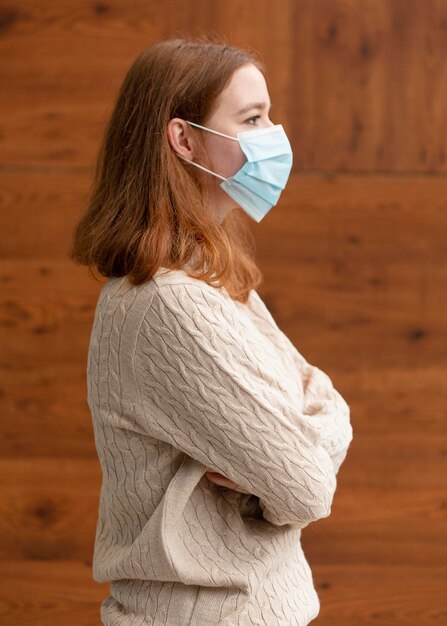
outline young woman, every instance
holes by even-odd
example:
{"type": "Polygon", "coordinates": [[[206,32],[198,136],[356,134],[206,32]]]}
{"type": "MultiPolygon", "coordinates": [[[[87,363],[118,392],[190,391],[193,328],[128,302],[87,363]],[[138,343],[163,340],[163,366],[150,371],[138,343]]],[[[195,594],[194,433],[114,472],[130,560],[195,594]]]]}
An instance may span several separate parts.
{"type": "Polygon", "coordinates": [[[103,476],[94,549],[93,578],[112,583],[99,611],[106,626],[249,626],[305,626],[319,614],[320,604],[300,541],[301,529],[330,514],[337,474],[352,439],[349,407],[323,371],[308,363],[279,328],[256,290],[262,278],[254,260],[248,220],[259,222],[278,201],[292,167],[292,149],[282,126],[270,120],[271,103],[261,61],[253,54],[218,41],[174,39],[162,41],[141,52],[124,80],[101,146],[90,203],[75,232],[72,258],[107,277],[98,300],[90,341],[87,370],[88,402],[92,415],[96,446],[103,476]]]}

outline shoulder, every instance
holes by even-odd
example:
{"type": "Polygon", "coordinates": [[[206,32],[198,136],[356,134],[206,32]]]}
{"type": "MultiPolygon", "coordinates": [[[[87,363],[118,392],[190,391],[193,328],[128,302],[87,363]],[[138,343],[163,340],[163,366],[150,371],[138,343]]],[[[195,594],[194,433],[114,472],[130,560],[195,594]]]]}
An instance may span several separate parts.
{"type": "Polygon", "coordinates": [[[217,298],[223,301],[231,300],[224,288],[214,287],[201,280],[192,277],[185,270],[169,270],[161,267],[149,280],[139,285],[132,285],[126,276],[109,278],[102,287],[98,302],[98,306],[103,309],[118,306],[124,309],[134,309],[137,316],[145,313],[158,303],[162,303],[175,305],[181,302],[188,307],[193,306],[194,302],[200,303],[207,302],[217,298]]]}
{"type": "Polygon", "coordinates": [[[223,287],[214,287],[201,280],[193,278],[181,271],[176,271],[169,274],[155,277],[150,305],[146,310],[144,321],[147,327],[163,330],[170,329],[176,332],[187,330],[194,334],[200,332],[208,336],[227,335],[229,328],[236,328],[241,317],[240,304],[235,302],[223,287]]]}
{"type": "Polygon", "coordinates": [[[182,270],[176,270],[165,273],[159,273],[153,280],[151,305],[147,310],[146,321],[149,326],[156,326],[173,324],[177,327],[190,328],[202,330],[205,334],[219,336],[229,342],[239,341],[242,345],[245,341],[253,341],[259,345],[273,341],[277,345],[279,341],[277,335],[282,333],[259,293],[254,289],[250,290],[248,301],[244,304],[231,298],[225,287],[217,287],[192,277],[182,270]]]}
{"type": "Polygon", "coordinates": [[[247,354],[256,349],[257,352],[267,349],[267,337],[262,334],[259,327],[254,321],[253,314],[250,309],[250,302],[254,295],[253,289],[248,303],[244,304],[232,299],[224,287],[213,286],[201,280],[192,278],[186,272],[175,271],[156,276],[151,287],[152,296],[143,316],[138,341],[164,347],[167,351],[168,346],[188,346],[222,354],[241,353],[241,358],[245,359],[247,354]]]}
{"type": "MultiPolygon", "coordinates": [[[[177,333],[182,329],[201,330],[207,334],[236,337],[251,336],[257,330],[268,330],[272,323],[268,310],[257,292],[252,288],[247,304],[236,301],[230,297],[225,287],[214,286],[191,276],[184,270],[160,268],[151,279],[140,285],[132,285],[126,277],[110,278],[104,286],[100,297],[102,311],[113,315],[115,323],[121,314],[126,317],[126,326],[138,330],[138,335],[150,331],[152,335],[174,328],[177,333]]],[[[262,340],[257,336],[256,341],[262,340]]]]}
{"type": "Polygon", "coordinates": [[[221,288],[216,286],[212,286],[205,282],[190,275],[184,270],[179,269],[173,270],[167,270],[164,268],[160,268],[151,280],[153,292],[162,295],[165,293],[180,294],[190,292],[196,294],[197,297],[206,297],[208,295],[218,295],[223,296],[227,295],[225,288],[221,288]]]}

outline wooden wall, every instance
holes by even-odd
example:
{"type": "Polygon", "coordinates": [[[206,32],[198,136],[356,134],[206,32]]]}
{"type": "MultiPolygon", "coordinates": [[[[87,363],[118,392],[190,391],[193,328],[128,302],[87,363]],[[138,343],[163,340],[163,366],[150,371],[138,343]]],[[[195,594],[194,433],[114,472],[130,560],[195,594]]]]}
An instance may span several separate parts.
{"type": "Polygon", "coordinates": [[[260,292],[279,324],[305,357],[326,371],[350,405],[355,438],[340,473],[332,515],[303,530],[303,547],[311,565],[322,604],[318,624],[336,626],[422,626],[447,624],[447,490],[446,230],[447,226],[447,0],[251,0],[151,2],[115,0],[49,2],[4,0],[0,9],[0,44],[2,77],[0,134],[1,436],[0,480],[1,624],[89,626],[100,624],[98,608],[109,587],[91,580],[91,563],[101,476],[86,399],[86,359],[89,335],[100,284],[92,280],[86,269],[73,266],[67,257],[72,231],[86,203],[99,141],[118,89],[131,62],[142,48],[163,37],[218,32],[237,44],[259,49],[266,63],[273,121],[285,126],[294,148],[294,171],[280,202],[255,230],[259,263],[266,278],[260,292]]]}

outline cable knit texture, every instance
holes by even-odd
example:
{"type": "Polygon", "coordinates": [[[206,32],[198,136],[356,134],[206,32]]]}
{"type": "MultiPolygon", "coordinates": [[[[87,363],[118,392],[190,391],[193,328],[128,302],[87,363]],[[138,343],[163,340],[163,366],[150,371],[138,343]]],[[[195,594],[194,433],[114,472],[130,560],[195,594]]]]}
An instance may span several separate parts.
{"type": "Polygon", "coordinates": [[[329,515],[337,483],[337,474],[353,436],[349,407],[323,371],[308,363],[278,326],[257,292],[252,289],[247,305],[232,300],[225,288],[212,287],[181,270],[169,271],[162,267],[148,283],[133,287],[125,277],[109,279],[101,289],[91,333],[87,369],[88,397],[102,478],[93,561],[93,579],[98,582],[110,582],[110,592],[100,606],[101,622],[107,626],[305,626],[318,615],[320,607],[311,572],[300,542],[302,528],[329,515]],[[236,482],[241,492],[214,484],[204,476],[208,467],[236,482]]]}

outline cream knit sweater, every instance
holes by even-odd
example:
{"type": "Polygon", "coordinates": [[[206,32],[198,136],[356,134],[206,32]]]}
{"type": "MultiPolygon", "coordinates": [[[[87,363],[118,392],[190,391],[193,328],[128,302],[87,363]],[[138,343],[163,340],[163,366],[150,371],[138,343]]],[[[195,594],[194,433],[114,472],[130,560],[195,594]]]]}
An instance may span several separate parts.
{"type": "Polygon", "coordinates": [[[256,290],[251,290],[248,306],[231,299],[225,289],[212,287],[180,270],[170,271],[161,268],[153,279],[135,288],[124,277],[108,279],[100,293],[90,340],[87,370],[88,396],[102,478],[93,562],[93,579],[98,582],[110,581],[110,593],[100,606],[101,622],[107,626],[305,626],[317,616],[321,606],[300,541],[301,529],[331,513],[337,474],[353,436],[349,407],[323,371],[307,362],[277,325],[256,290]],[[207,466],[236,482],[246,493],[218,486],[204,476],[207,466]]]}

